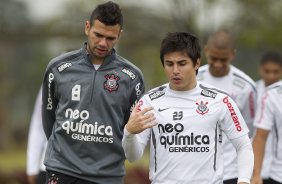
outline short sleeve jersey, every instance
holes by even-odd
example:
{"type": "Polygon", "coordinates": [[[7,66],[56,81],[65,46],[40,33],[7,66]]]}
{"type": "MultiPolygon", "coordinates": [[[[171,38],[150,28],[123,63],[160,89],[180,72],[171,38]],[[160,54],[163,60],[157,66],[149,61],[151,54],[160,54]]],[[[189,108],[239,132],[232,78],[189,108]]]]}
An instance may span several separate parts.
{"type": "MultiPolygon", "coordinates": [[[[250,131],[249,135],[252,136],[253,132],[253,122],[255,114],[256,99],[257,93],[256,95],[255,82],[251,78],[242,71],[231,65],[230,66],[230,71],[226,76],[222,77],[213,77],[209,71],[209,65],[205,65],[199,68],[199,72],[197,76],[197,80],[207,83],[214,86],[219,89],[224,91],[229,94],[236,103],[243,117],[247,124],[250,131]]],[[[238,177],[237,168],[236,151],[231,142],[226,139],[225,135],[223,135],[223,141],[224,163],[224,180],[233,179],[238,177]]]]}
{"type": "Polygon", "coordinates": [[[154,107],[154,113],[158,124],[152,128],[148,129],[137,135],[138,141],[144,144],[150,143],[150,178],[153,184],[169,184],[173,183],[184,184],[217,184],[222,183],[223,171],[223,165],[221,145],[221,141],[222,133],[226,134],[229,139],[235,139],[248,134],[248,129],[234,101],[227,95],[209,87],[206,84],[198,82],[197,86],[193,89],[189,91],[175,91],[169,88],[168,84],[162,86],[154,89],[142,97],[138,103],[138,111],[148,106],[154,107]]]}
{"type": "Polygon", "coordinates": [[[265,89],[266,89],[265,84],[263,80],[258,80],[257,82],[256,80],[256,84],[257,96],[257,106],[259,104],[262,98],[263,93],[264,95],[265,89]]]}
{"type": "Polygon", "coordinates": [[[282,149],[282,110],[281,106],[282,102],[282,80],[280,80],[280,81],[268,87],[262,98],[261,104],[259,106],[254,123],[255,127],[268,130],[273,130],[274,151],[272,164],[270,172],[270,177],[279,182],[282,182],[282,153],[281,155],[282,149]]]}
{"type": "MultiPolygon", "coordinates": [[[[261,174],[262,178],[269,178],[271,166],[273,150],[273,132],[271,131],[268,135],[267,141],[265,147],[266,145],[264,156],[262,169],[261,174]]],[[[258,107],[262,99],[262,97],[266,89],[265,84],[263,80],[260,80],[256,82],[257,96],[257,107],[258,107]]]]}

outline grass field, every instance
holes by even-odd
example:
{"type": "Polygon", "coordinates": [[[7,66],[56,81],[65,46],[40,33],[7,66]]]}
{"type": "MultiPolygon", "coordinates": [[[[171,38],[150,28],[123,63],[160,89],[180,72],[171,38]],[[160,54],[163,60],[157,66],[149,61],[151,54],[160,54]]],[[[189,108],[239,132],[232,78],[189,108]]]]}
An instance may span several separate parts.
{"type": "MultiPolygon", "coordinates": [[[[27,181],[25,181],[26,159],[26,146],[13,146],[15,147],[4,150],[0,150],[0,184],[23,184],[27,181]]],[[[136,184],[138,184],[138,179],[140,183],[145,184],[147,183],[142,180],[148,177],[149,154],[147,150],[142,159],[132,164],[127,161],[125,162],[127,173],[125,180],[126,178],[126,184],[133,183],[135,183],[131,181],[135,181],[136,184]]]]}
{"type": "Polygon", "coordinates": [[[18,147],[13,146],[13,147],[8,149],[2,150],[0,150],[0,183],[3,184],[26,184],[25,167],[26,169],[26,147],[24,146],[16,146],[18,147]]]}
{"type": "Polygon", "coordinates": [[[3,151],[2,149],[0,152],[0,170],[10,171],[19,170],[25,170],[26,164],[26,148],[23,146],[19,147],[10,148],[8,149],[3,151]]]}
{"type": "MultiPolygon", "coordinates": [[[[21,170],[25,170],[26,166],[26,148],[23,146],[19,147],[16,147],[8,149],[9,150],[0,151],[0,171],[2,170],[8,171],[21,170]]],[[[142,159],[132,164],[127,161],[125,163],[127,168],[129,169],[136,166],[144,167],[148,167],[149,154],[146,151],[142,159]]]]}

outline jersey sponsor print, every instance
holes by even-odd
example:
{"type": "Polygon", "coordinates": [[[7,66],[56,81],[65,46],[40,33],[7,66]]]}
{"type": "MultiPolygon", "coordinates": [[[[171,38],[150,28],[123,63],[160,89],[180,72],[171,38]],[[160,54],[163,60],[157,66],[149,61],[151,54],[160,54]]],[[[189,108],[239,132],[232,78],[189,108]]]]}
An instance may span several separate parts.
{"type": "Polygon", "coordinates": [[[67,119],[71,119],[72,121],[68,120],[66,121],[62,124],[62,128],[65,130],[68,135],[71,135],[72,139],[84,141],[102,142],[107,143],[113,143],[113,130],[111,126],[109,125],[107,126],[97,122],[93,123],[87,122],[89,118],[89,112],[86,110],[81,111],[68,108],[65,113],[65,118],[67,119]]]}

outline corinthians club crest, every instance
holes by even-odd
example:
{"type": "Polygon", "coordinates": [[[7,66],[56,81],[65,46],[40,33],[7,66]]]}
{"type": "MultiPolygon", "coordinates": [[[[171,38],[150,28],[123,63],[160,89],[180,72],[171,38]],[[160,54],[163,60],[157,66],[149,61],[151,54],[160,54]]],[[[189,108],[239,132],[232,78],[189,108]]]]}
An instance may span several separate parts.
{"type": "Polygon", "coordinates": [[[198,106],[196,110],[196,112],[202,115],[206,114],[206,112],[207,114],[209,110],[207,106],[208,102],[204,100],[198,100],[196,101],[196,105],[198,105],[198,106]]]}
{"type": "Polygon", "coordinates": [[[59,179],[56,175],[55,177],[55,174],[51,174],[51,178],[48,179],[48,184],[57,184],[57,183],[59,179]]]}
{"type": "Polygon", "coordinates": [[[106,89],[110,92],[117,91],[119,86],[118,82],[120,79],[119,77],[114,75],[115,74],[107,74],[106,76],[105,74],[106,81],[104,83],[104,89],[106,89]]]}

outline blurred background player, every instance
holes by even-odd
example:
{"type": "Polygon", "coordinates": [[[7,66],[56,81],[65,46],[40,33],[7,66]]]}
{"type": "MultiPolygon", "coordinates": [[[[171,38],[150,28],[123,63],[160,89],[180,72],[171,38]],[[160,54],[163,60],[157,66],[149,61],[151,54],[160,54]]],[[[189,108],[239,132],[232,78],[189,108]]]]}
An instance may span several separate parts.
{"type": "MultiPolygon", "coordinates": [[[[207,60],[207,64],[199,68],[199,73],[196,80],[210,84],[228,93],[236,103],[248,126],[250,131],[249,136],[253,135],[253,120],[255,111],[256,95],[255,82],[246,74],[242,71],[230,64],[235,57],[236,51],[234,45],[234,41],[232,37],[228,32],[223,31],[219,31],[210,35],[205,46],[204,51],[207,60]]],[[[223,135],[223,141],[224,167],[224,184],[237,184],[237,179],[238,175],[237,170],[236,155],[236,151],[233,146],[231,142],[223,135]]]]}
{"type": "Polygon", "coordinates": [[[280,80],[282,76],[282,59],[281,54],[275,51],[269,51],[265,53],[262,58],[259,67],[259,72],[261,79],[256,82],[257,88],[257,98],[259,102],[261,98],[261,97],[264,92],[265,88],[266,87],[280,80]]]}
{"type": "MultiPolygon", "coordinates": [[[[259,68],[259,72],[261,79],[256,82],[257,88],[257,104],[258,106],[261,100],[262,100],[262,96],[265,91],[266,87],[267,87],[274,83],[279,81],[281,79],[282,75],[282,60],[281,56],[278,52],[272,51],[267,51],[263,56],[260,63],[259,68]]],[[[261,170],[261,176],[263,179],[263,184],[268,184],[270,183],[269,178],[271,166],[272,157],[273,149],[273,143],[272,139],[273,133],[274,132],[270,131],[267,138],[266,146],[264,154],[263,164],[261,170]]]]}
{"type": "Polygon", "coordinates": [[[27,166],[26,171],[29,184],[43,184],[45,181],[45,177],[46,173],[45,168],[43,161],[47,144],[47,140],[43,129],[42,118],[41,108],[42,106],[42,89],[40,88],[39,92],[36,99],[30,125],[28,138],[27,153],[27,166]]]}
{"type": "Polygon", "coordinates": [[[269,173],[269,178],[267,182],[270,184],[282,184],[282,135],[282,110],[281,106],[282,102],[282,79],[266,88],[266,92],[264,94],[260,103],[259,104],[254,123],[254,125],[257,129],[256,128],[256,133],[254,137],[253,145],[255,161],[252,182],[252,184],[262,184],[262,164],[263,162],[265,149],[267,149],[265,146],[269,132],[272,131],[273,135],[272,137],[274,142],[273,147],[274,147],[273,152],[271,165],[269,173]]]}

